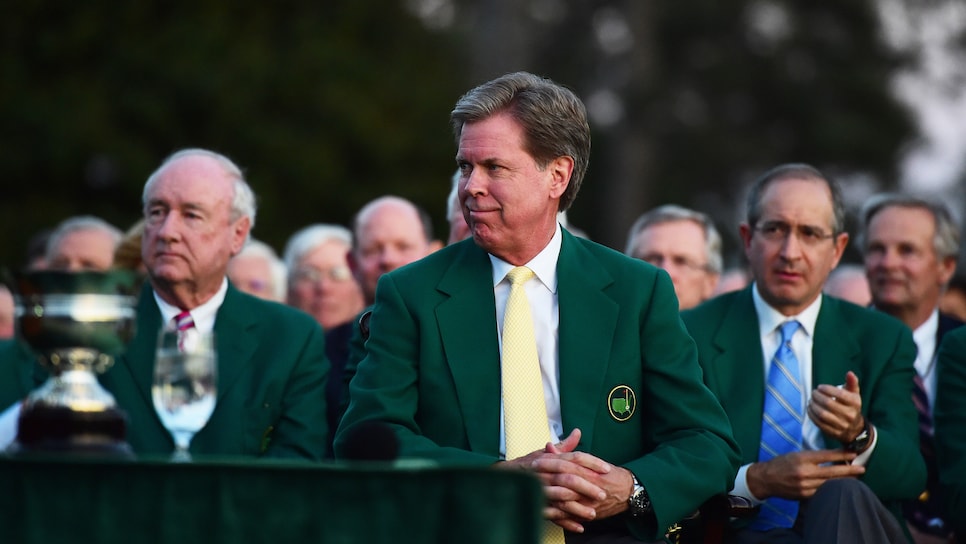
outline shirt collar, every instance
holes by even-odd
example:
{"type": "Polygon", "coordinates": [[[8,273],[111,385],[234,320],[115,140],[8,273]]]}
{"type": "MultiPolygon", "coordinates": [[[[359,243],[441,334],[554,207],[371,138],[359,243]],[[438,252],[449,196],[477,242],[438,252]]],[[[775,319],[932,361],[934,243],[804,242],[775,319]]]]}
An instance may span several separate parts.
{"type": "Polygon", "coordinates": [[[937,307],[924,322],[913,331],[914,342],[918,346],[929,345],[930,343],[935,341],[939,325],[939,312],[937,307]]]}
{"type": "MultiPolygon", "coordinates": [[[[543,285],[552,293],[556,293],[557,285],[557,263],[562,243],[562,236],[560,224],[557,222],[554,234],[546,247],[525,265],[531,269],[543,285]]],[[[515,266],[489,253],[493,274],[493,282],[494,286],[503,281],[509,271],[515,266]]]]}
{"type": "MultiPolygon", "coordinates": [[[[223,279],[222,283],[218,291],[208,300],[196,308],[189,309],[196,328],[200,331],[208,332],[213,330],[216,315],[226,296],[228,285],[227,279],[223,279]]],[[[156,291],[152,291],[161,313],[163,326],[171,322],[173,318],[184,310],[169,304],[160,298],[156,291]]]]}
{"type": "Polygon", "coordinates": [[[783,323],[787,321],[796,320],[800,323],[801,327],[810,338],[814,338],[815,327],[824,295],[820,294],[806,309],[796,316],[785,316],[768,304],[761,296],[756,281],[752,288],[752,293],[754,305],[758,318],[761,336],[770,334],[783,323]]]}

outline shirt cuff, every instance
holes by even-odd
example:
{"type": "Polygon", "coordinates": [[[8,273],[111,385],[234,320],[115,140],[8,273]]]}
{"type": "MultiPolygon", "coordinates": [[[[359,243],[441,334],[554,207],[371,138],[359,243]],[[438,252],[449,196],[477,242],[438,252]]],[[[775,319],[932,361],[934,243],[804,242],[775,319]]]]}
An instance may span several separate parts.
{"type": "Polygon", "coordinates": [[[747,482],[747,472],[751,464],[747,464],[742,466],[741,466],[736,476],[733,489],[731,494],[743,497],[751,501],[755,505],[761,504],[764,501],[754,496],[750,491],[747,482]]]}

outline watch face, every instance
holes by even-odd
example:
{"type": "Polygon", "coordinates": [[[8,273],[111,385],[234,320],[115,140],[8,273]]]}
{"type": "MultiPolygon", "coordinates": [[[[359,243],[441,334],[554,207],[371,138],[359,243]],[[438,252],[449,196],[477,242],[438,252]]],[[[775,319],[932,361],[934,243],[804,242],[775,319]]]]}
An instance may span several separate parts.
{"type": "Polygon", "coordinates": [[[633,515],[641,515],[647,512],[650,507],[650,502],[649,497],[643,487],[635,487],[634,492],[629,501],[631,510],[633,515]]]}
{"type": "Polygon", "coordinates": [[[859,451],[865,448],[868,444],[870,440],[870,434],[866,426],[860,433],[851,443],[846,445],[846,449],[850,451],[859,451]]]}

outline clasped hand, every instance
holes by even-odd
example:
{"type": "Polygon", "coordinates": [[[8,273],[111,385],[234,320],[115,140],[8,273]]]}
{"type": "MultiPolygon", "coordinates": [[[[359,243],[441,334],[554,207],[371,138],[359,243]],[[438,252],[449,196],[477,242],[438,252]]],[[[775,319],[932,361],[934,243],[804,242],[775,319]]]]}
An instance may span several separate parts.
{"type": "Polygon", "coordinates": [[[564,440],[556,444],[548,443],[544,449],[503,463],[506,468],[518,467],[535,472],[543,483],[548,502],[543,516],[567,530],[580,533],[584,531],[583,522],[610,517],[628,509],[627,501],[633,487],[633,477],[628,470],[613,465],[588,453],[575,451],[581,435],[579,428],[574,430],[564,440]]]}

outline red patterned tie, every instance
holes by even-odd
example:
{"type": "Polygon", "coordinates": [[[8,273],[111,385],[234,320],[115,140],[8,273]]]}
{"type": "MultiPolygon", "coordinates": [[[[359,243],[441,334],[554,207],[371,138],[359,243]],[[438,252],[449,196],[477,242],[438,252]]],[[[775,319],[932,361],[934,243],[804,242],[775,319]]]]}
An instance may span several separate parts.
{"type": "Polygon", "coordinates": [[[183,311],[174,318],[177,329],[179,333],[178,343],[180,351],[184,351],[184,339],[186,331],[196,326],[191,315],[188,311],[183,311]]]}

